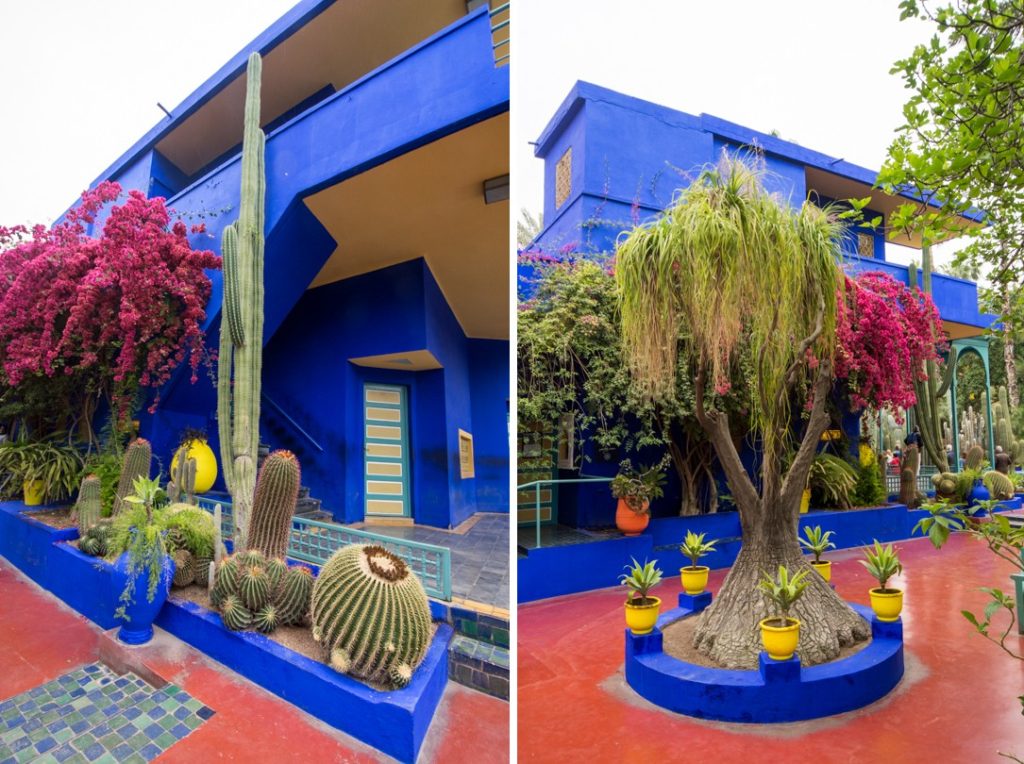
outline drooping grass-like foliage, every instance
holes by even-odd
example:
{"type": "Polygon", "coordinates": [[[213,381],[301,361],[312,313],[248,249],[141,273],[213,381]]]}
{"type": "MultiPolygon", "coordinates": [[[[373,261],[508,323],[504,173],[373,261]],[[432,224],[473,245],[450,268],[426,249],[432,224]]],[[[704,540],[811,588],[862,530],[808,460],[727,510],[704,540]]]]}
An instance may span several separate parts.
{"type": "Polygon", "coordinates": [[[771,447],[787,432],[791,414],[787,371],[808,349],[816,358],[831,357],[835,344],[837,294],[843,286],[836,259],[842,227],[828,212],[809,203],[794,211],[764,190],[761,170],[738,159],[723,158],[718,166],[704,171],[651,226],[635,229],[618,244],[616,266],[622,317],[623,341],[635,382],[656,400],[672,395],[679,361],[706,366],[717,393],[727,394],[731,371],[743,351],[754,361],[758,387],[750,394],[750,424],[771,447]],[[802,347],[801,339],[814,337],[811,347],[802,347]],[[676,342],[680,331],[687,336],[687,342],[676,342]]]}

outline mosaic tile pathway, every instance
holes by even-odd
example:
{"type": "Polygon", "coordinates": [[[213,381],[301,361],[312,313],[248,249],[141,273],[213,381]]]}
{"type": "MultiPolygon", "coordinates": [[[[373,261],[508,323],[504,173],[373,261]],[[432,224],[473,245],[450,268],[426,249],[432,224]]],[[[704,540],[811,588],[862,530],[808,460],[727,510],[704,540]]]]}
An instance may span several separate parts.
{"type": "Polygon", "coordinates": [[[171,683],[157,690],[130,672],[120,677],[101,663],[93,663],[72,671],[0,703],[0,763],[16,762],[69,763],[90,762],[128,764],[151,761],[186,736],[214,715],[214,711],[171,683]]]}

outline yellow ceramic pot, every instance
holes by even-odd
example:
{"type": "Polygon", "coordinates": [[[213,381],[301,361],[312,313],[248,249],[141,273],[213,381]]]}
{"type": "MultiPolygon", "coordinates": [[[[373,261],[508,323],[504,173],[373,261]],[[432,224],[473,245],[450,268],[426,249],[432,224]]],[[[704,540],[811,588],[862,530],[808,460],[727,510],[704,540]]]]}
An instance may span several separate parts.
{"type": "Polygon", "coordinates": [[[650,633],[656,624],[660,609],[661,599],[649,596],[645,605],[634,605],[628,600],[625,605],[626,626],[635,634],[640,635],[650,633]]]}
{"type": "Polygon", "coordinates": [[[37,506],[42,503],[44,492],[44,484],[42,480],[36,480],[34,481],[25,481],[23,484],[23,494],[24,504],[28,506],[37,506]]]}
{"type": "Polygon", "coordinates": [[[690,595],[700,595],[706,588],[710,569],[706,566],[688,566],[680,569],[681,583],[685,592],[690,595]]]}
{"type": "Polygon", "coordinates": [[[811,489],[805,489],[802,493],[801,499],[800,510],[799,510],[801,514],[806,514],[809,510],[811,498],[811,489]]]}
{"type": "Polygon", "coordinates": [[[872,608],[878,620],[885,622],[894,622],[899,618],[903,604],[903,591],[896,589],[870,589],[870,600],[872,608]]]}
{"type": "Polygon", "coordinates": [[[831,567],[832,563],[829,561],[824,561],[816,562],[812,561],[811,564],[813,568],[817,571],[826,582],[831,581],[831,567]]]}
{"type": "Polygon", "coordinates": [[[798,644],[800,621],[794,618],[786,618],[787,626],[778,626],[779,618],[773,617],[762,620],[759,624],[761,631],[762,644],[772,659],[777,660],[787,660],[792,658],[798,644]]]}
{"type": "MultiPolygon", "coordinates": [[[[196,470],[195,493],[205,493],[211,489],[218,475],[218,470],[216,458],[211,448],[205,440],[194,440],[187,443],[186,457],[196,459],[196,470]]],[[[177,469],[180,454],[186,447],[182,446],[174,455],[171,466],[172,472],[177,469]]]]}

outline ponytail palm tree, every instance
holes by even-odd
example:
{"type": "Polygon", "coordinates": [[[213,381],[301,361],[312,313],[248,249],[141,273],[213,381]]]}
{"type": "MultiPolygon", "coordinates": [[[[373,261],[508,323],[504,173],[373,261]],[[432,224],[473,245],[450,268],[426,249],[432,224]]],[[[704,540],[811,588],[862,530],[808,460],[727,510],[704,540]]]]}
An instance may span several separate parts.
{"type": "MultiPolygon", "coordinates": [[[[755,667],[760,647],[756,624],[771,614],[756,590],[766,570],[809,570],[797,539],[799,505],[818,443],[830,420],[826,404],[832,390],[838,302],[845,284],[837,260],[842,229],[833,215],[806,202],[799,210],[778,201],[763,188],[759,168],[725,157],[717,167],[705,171],[654,224],[633,230],[618,243],[616,272],[621,309],[622,339],[634,383],[655,402],[672,398],[677,374],[690,374],[694,381],[696,417],[718,456],[740,516],[744,545],[716,600],[701,617],[693,640],[704,655],[728,667],[755,667]],[[728,410],[737,409],[746,410],[748,435],[759,451],[759,474],[752,477],[741,460],[728,410]]],[[[818,576],[808,576],[808,588],[792,614],[802,621],[800,655],[806,665],[834,659],[842,647],[868,638],[869,626],[818,576]]]]}

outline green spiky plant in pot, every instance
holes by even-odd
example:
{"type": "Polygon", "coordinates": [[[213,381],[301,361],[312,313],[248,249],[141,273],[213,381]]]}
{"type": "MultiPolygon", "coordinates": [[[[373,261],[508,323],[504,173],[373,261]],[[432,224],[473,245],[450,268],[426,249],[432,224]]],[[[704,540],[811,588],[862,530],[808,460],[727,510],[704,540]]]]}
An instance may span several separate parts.
{"type": "Polygon", "coordinates": [[[124,548],[113,567],[112,580],[115,590],[120,590],[119,606],[114,616],[124,622],[118,633],[118,639],[127,644],[142,644],[149,641],[154,633],[152,625],[167,597],[174,573],[174,563],[168,555],[165,540],[165,531],[154,512],[154,503],[162,492],[158,480],[138,476],[133,483],[133,493],[123,498],[112,542],[115,546],[112,551],[124,548]]]}
{"type": "Polygon", "coordinates": [[[718,540],[705,541],[705,533],[696,534],[692,531],[688,531],[680,548],[680,553],[689,559],[691,564],[680,569],[681,584],[686,593],[693,596],[703,593],[707,586],[709,571],[709,566],[698,565],[700,558],[714,551],[718,540]]]}
{"type": "Polygon", "coordinates": [[[238,220],[224,229],[222,237],[222,264],[224,287],[217,374],[218,418],[222,465],[226,484],[232,497],[236,552],[247,549],[250,514],[255,492],[259,441],[264,296],[264,202],[266,190],[264,160],[265,136],[260,126],[261,57],[253,52],[248,59],[241,174],[240,211],[238,220]]]}

